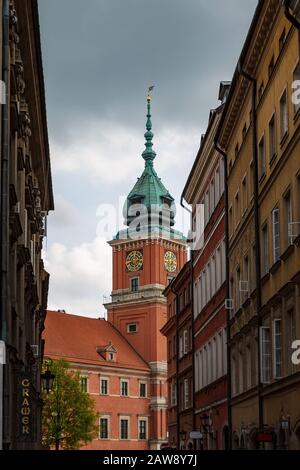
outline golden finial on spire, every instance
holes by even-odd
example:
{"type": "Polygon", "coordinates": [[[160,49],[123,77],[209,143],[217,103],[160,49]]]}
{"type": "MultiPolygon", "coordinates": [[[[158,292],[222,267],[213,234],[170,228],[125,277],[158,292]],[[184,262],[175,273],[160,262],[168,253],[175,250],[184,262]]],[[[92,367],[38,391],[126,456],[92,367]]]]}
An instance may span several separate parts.
{"type": "Polygon", "coordinates": [[[151,85],[153,86],[149,86],[148,88],[147,101],[151,101],[152,99],[151,93],[153,90],[155,86],[156,85],[151,85]]]}

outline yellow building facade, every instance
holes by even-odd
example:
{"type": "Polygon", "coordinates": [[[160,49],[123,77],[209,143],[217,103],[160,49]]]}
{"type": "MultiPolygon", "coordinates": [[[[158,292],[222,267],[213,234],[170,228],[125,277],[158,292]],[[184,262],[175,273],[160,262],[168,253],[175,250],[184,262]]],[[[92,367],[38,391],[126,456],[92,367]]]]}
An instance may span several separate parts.
{"type": "Polygon", "coordinates": [[[231,389],[230,406],[233,448],[258,448],[300,449],[300,366],[292,361],[294,341],[300,340],[300,120],[300,105],[294,101],[295,81],[300,79],[300,65],[299,61],[300,41],[296,22],[292,24],[280,0],[259,1],[234,77],[217,135],[218,144],[227,156],[227,183],[228,253],[230,298],[225,302],[230,314],[230,371],[231,389]]]}

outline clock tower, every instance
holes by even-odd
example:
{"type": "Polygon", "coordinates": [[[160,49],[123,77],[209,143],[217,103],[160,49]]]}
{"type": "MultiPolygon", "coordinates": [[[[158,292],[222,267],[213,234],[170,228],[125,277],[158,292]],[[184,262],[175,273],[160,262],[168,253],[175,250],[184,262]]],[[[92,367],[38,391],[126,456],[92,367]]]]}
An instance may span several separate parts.
{"type": "Polygon", "coordinates": [[[186,262],[186,240],[182,234],[174,229],[176,210],[174,200],[158,176],[153,165],[156,154],[153,149],[153,138],[151,116],[151,97],[147,96],[147,118],[145,138],[145,149],[142,156],[145,161],[144,171],[129,194],[125,203],[123,212],[126,228],[118,232],[110,244],[113,253],[113,273],[111,303],[105,304],[108,314],[108,320],[127,340],[148,364],[151,371],[151,378],[147,393],[150,405],[148,424],[149,449],[159,449],[161,443],[166,441],[166,423],[167,401],[167,349],[166,338],[159,332],[167,321],[167,311],[166,300],[163,294],[165,287],[180,270],[186,262]]]}

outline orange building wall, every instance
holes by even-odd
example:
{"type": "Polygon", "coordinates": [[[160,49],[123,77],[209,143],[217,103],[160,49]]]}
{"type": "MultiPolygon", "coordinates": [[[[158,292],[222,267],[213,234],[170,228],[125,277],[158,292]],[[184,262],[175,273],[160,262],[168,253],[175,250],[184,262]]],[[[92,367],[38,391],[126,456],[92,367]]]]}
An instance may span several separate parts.
{"type": "Polygon", "coordinates": [[[93,370],[88,370],[80,368],[80,373],[88,374],[88,392],[95,401],[95,409],[99,416],[109,416],[109,439],[104,439],[96,438],[82,449],[91,450],[145,450],[149,449],[149,445],[148,440],[138,440],[138,418],[148,418],[148,438],[150,434],[149,404],[150,386],[149,377],[142,371],[129,371],[127,375],[125,370],[119,373],[103,369],[101,372],[93,370]],[[120,440],[119,428],[120,416],[128,416],[130,419],[130,434],[128,440],[120,440]],[[120,378],[129,379],[129,397],[120,396],[120,378]],[[109,378],[109,391],[108,395],[100,395],[100,377],[109,378]],[[139,381],[147,382],[147,398],[139,398],[139,381]]]}

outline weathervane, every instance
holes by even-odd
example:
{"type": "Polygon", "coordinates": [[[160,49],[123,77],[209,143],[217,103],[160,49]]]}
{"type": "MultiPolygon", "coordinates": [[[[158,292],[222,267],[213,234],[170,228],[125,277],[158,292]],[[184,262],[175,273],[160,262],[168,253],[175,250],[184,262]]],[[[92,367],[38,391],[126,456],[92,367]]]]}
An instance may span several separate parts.
{"type": "Polygon", "coordinates": [[[153,85],[148,87],[148,91],[147,100],[150,101],[151,101],[152,97],[151,94],[155,86],[156,85],[153,85]]]}

